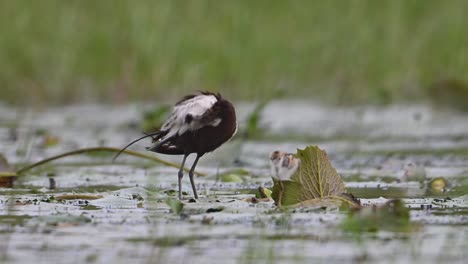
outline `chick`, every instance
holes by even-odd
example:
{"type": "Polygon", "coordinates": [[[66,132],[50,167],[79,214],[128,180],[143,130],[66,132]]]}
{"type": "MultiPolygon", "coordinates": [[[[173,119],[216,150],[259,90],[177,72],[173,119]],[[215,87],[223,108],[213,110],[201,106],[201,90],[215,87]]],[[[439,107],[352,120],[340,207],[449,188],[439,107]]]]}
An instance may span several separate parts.
{"type": "Polygon", "coordinates": [[[271,176],[276,179],[280,181],[286,181],[291,180],[291,178],[297,170],[300,164],[300,160],[294,156],[294,154],[277,151],[273,151],[270,156],[270,162],[271,176]]]}

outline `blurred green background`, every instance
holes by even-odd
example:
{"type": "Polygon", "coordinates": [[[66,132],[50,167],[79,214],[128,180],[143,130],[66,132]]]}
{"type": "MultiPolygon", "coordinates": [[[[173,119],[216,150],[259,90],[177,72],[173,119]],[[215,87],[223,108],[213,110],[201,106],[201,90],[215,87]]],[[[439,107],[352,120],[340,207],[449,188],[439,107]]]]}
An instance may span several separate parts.
{"type": "Polygon", "coordinates": [[[334,104],[381,104],[430,100],[445,97],[446,104],[464,104],[468,98],[468,20],[468,1],[458,0],[443,1],[435,0],[325,0],[321,1],[245,0],[230,1],[208,0],[187,1],[119,0],[39,0],[0,0],[0,101],[15,105],[38,104],[62,104],[81,102],[103,102],[114,103],[171,99],[196,90],[214,90],[236,100],[259,100],[279,89],[285,90],[288,97],[314,99],[334,104]]]}

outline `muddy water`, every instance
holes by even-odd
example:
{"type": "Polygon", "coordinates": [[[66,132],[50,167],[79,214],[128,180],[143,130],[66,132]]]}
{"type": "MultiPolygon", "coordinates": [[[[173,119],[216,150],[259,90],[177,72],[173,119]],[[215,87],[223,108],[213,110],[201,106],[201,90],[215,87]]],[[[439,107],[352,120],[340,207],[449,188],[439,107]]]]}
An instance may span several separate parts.
{"type": "MultiPolygon", "coordinates": [[[[468,149],[468,115],[433,109],[423,105],[386,107],[332,108],[306,102],[277,101],[271,104],[264,111],[261,125],[265,133],[264,138],[244,140],[239,136],[215,153],[205,156],[197,169],[209,175],[195,179],[202,198],[194,203],[190,201],[191,191],[188,179],[184,179],[184,208],[181,215],[172,214],[165,201],[177,187],[176,169],[122,155],[117,163],[112,164],[110,155],[85,155],[68,157],[36,169],[16,181],[14,189],[0,188],[0,251],[2,263],[185,263],[192,261],[203,263],[280,263],[337,262],[463,263],[468,255],[468,196],[468,149]],[[332,162],[345,181],[348,190],[360,198],[363,205],[380,204],[392,198],[402,198],[410,209],[411,222],[419,227],[409,234],[384,231],[354,235],[341,231],[340,225],[347,213],[336,209],[299,210],[283,212],[275,209],[273,202],[250,203],[250,199],[258,186],[271,187],[267,158],[270,152],[277,149],[291,152],[312,144],[319,146],[327,151],[332,162]],[[239,182],[223,182],[218,174],[240,166],[250,173],[238,176],[239,182]],[[404,182],[405,164],[415,164],[416,172],[425,171],[425,180],[420,181],[418,175],[404,182]],[[427,182],[441,176],[449,183],[443,190],[427,188],[427,182]],[[49,190],[49,176],[55,178],[57,189],[49,190]]],[[[25,109],[10,109],[0,104],[0,152],[16,167],[73,149],[98,146],[121,146],[141,134],[137,128],[143,105],[131,105],[116,107],[90,105],[32,111],[25,109]]],[[[241,131],[246,117],[253,108],[252,104],[240,103],[238,107],[241,131]]],[[[146,141],[132,148],[143,153],[146,141]]],[[[179,162],[181,157],[160,156],[170,161],[179,162]]]]}

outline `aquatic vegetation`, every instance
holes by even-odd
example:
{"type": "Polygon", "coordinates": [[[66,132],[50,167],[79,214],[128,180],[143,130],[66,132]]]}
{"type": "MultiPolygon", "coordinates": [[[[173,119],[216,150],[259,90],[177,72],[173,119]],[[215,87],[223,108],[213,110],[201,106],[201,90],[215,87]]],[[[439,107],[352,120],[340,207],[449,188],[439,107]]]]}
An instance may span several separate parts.
{"type": "MultiPolygon", "coordinates": [[[[5,1],[0,11],[0,28],[3,36],[0,45],[0,79],[1,83],[0,98],[10,103],[44,103],[65,104],[79,100],[105,100],[109,102],[121,102],[125,100],[143,100],[164,99],[202,87],[221,87],[233,97],[241,99],[259,99],[269,95],[272,89],[279,86],[290,90],[290,96],[312,98],[341,103],[379,103],[423,100],[431,95],[428,85],[441,75],[449,75],[467,82],[467,41],[465,13],[468,4],[464,1],[449,1],[443,4],[436,0],[418,1],[387,1],[377,4],[373,1],[355,1],[344,4],[340,1],[308,1],[298,4],[277,0],[253,4],[245,0],[228,4],[206,0],[189,2],[144,0],[137,3],[123,0],[113,5],[91,1],[78,1],[72,6],[62,1],[31,2],[5,1]],[[78,30],[72,34],[70,28],[78,30]],[[102,12],[109,12],[105,18],[102,12]]],[[[466,101],[459,95],[460,106],[466,101]]]]}
{"type": "MultiPolygon", "coordinates": [[[[60,159],[68,156],[81,154],[85,153],[87,154],[95,152],[121,152],[130,155],[145,159],[148,159],[165,165],[174,167],[178,167],[178,165],[171,162],[166,161],[157,157],[152,156],[137,152],[128,150],[122,150],[117,148],[109,147],[95,147],[93,148],[88,148],[80,149],[60,154],[40,161],[22,168],[17,171],[17,174],[22,174],[34,168],[50,162],[54,160],[60,159]]],[[[195,171],[194,173],[200,175],[206,175],[203,173],[195,171]]],[[[189,171],[189,168],[184,168],[185,171],[189,171]]]]}
{"type": "Polygon", "coordinates": [[[212,178],[218,181],[227,183],[231,182],[232,183],[241,183],[246,181],[250,173],[248,170],[241,168],[237,168],[235,169],[231,169],[224,171],[220,173],[216,173],[216,174],[211,176],[210,178],[212,178]]]}
{"type": "Polygon", "coordinates": [[[433,193],[438,194],[445,192],[445,191],[448,187],[448,183],[446,179],[442,177],[439,177],[432,179],[428,184],[429,191],[433,193]]]}
{"type": "Polygon", "coordinates": [[[367,207],[363,207],[355,209],[349,211],[348,216],[343,222],[341,226],[344,231],[355,233],[370,232],[376,232],[380,230],[385,230],[395,232],[408,232],[414,230],[414,226],[410,221],[410,215],[409,210],[401,200],[391,200],[380,206],[374,205],[367,207]]]}
{"type": "Polygon", "coordinates": [[[259,187],[256,191],[255,193],[255,197],[258,198],[263,199],[268,198],[268,199],[272,198],[272,191],[268,189],[263,187],[259,187]]]}
{"type": "Polygon", "coordinates": [[[346,196],[341,196],[341,194],[346,193],[344,183],[334,167],[331,164],[325,151],[322,150],[316,146],[309,146],[302,150],[298,149],[295,155],[300,161],[300,164],[288,180],[276,179],[273,178],[274,184],[272,191],[272,197],[278,206],[308,205],[313,204],[316,206],[320,204],[320,201],[333,201],[349,203],[354,206],[359,206],[356,202],[350,199],[346,196]]]}
{"type": "Polygon", "coordinates": [[[237,182],[239,183],[244,181],[242,177],[242,176],[235,174],[223,174],[219,176],[219,180],[222,182],[237,182]]]}
{"type": "Polygon", "coordinates": [[[177,199],[172,198],[168,198],[165,200],[166,204],[170,207],[172,213],[177,214],[177,215],[181,213],[184,207],[184,204],[177,199]]]}

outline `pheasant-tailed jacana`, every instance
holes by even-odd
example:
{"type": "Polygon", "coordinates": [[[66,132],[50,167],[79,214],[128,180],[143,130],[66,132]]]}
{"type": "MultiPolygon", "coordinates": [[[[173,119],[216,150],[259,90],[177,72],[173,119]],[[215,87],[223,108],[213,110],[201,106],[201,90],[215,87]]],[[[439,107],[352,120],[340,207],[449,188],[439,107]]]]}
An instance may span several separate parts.
{"type": "Polygon", "coordinates": [[[296,158],[294,154],[277,151],[273,151],[270,156],[270,168],[272,177],[279,181],[286,181],[291,180],[292,175],[296,172],[300,164],[300,159],[296,158]]]}
{"type": "Polygon", "coordinates": [[[124,150],[141,139],[152,137],[153,145],[146,149],[158,153],[172,155],[183,155],[182,162],[178,174],[178,195],[180,200],[182,198],[181,185],[181,181],[183,177],[183,170],[186,159],[190,154],[195,153],[196,157],[189,172],[189,176],[195,199],[199,198],[198,197],[193,177],[195,168],[199,160],[205,153],[213,151],[234,136],[237,130],[237,125],[235,109],[233,105],[227,100],[222,97],[219,93],[203,92],[199,94],[186,96],[176,103],[170,115],[159,131],[149,134],[130,143],[117,154],[114,159],[124,150]]]}
{"type": "Polygon", "coordinates": [[[283,181],[290,181],[292,176],[296,173],[300,165],[300,160],[294,154],[277,151],[273,151],[270,156],[270,162],[271,176],[277,180],[280,188],[280,191],[278,197],[277,206],[282,207],[282,198],[284,190],[284,186],[283,181]]]}

